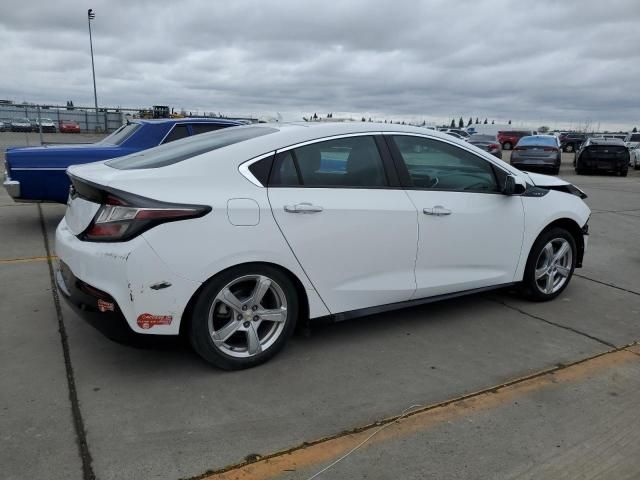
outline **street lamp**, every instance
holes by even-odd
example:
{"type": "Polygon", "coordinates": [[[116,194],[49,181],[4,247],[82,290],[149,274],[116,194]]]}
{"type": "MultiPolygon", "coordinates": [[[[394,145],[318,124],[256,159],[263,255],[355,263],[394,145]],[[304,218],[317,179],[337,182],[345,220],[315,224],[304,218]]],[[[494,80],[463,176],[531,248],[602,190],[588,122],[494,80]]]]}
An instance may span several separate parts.
{"type": "Polygon", "coordinates": [[[91,20],[95,19],[95,14],[92,9],[88,9],[88,24],[90,40],[91,61],[92,67],[93,80],[94,96],[95,107],[96,123],[96,129],[98,124],[98,109],[97,94],[95,76],[94,59],[93,54],[92,39],[91,24],[91,20]]]}

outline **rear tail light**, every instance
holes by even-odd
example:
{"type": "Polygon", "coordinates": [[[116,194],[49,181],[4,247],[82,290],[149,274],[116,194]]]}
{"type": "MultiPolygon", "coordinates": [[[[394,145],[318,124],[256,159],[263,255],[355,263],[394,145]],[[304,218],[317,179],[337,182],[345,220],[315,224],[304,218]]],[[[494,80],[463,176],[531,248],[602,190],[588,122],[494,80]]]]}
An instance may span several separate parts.
{"type": "Polygon", "coordinates": [[[556,147],[545,147],[543,150],[544,151],[557,152],[560,150],[556,147]]]}
{"type": "Polygon", "coordinates": [[[489,144],[488,147],[489,150],[495,150],[500,148],[500,145],[496,143],[492,143],[494,144],[489,144]]]}
{"type": "Polygon", "coordinates": [[[89,226],[81,236],[84,241],[117,242],[127,241],[160,224],[175,221],[201,217],[210,211],[211,207],[199,205],[172,204],[125,193],[121,195],[106,194],[106,198],[89,226]]]}

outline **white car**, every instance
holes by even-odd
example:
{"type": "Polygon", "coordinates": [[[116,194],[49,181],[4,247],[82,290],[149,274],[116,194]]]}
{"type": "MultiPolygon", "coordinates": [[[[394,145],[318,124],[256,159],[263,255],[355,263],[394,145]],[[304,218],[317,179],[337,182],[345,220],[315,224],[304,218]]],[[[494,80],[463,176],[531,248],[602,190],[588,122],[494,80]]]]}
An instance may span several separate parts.
{"type": "Polygon", "coordinates": [[[631,142],[627,144],[629,150],[630,156],[630,166],[637,170],[640,169],[640,142],[631,142]]]}
{"type": "Polygon", "coordinates": [[[202,358],[224,369],[246,368],[264,362],[281,349],[298,321],[321,318],[339,320],[516,284],[533,300],[550,300],[561,293],[584,258],[590,211],[580,190],[559,178],[523,173],[464,141],[419,127],[354,122],[344,123],[257,125],[234,127],[186,139],[116,159],[68,168],[72,183],[67,212],[56,231],[56,251],[60,263],[56,275],[59,289],[83,315],[105,326],[125,321],[128,329],[139,334],[186,335],[202,358]]]}

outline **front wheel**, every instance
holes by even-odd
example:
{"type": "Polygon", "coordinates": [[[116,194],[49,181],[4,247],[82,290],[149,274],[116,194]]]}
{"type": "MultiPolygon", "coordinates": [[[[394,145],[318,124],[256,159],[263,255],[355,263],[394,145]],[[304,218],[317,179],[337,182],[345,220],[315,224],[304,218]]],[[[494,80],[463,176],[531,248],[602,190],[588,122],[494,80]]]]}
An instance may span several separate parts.
{"type": "Polygon", "coordinates": [[[252,367],[264,363],[280,351],[294,330],[298,315],[298,298],[294,284],[288,276],[274,267],[263,265],[243,265],[226,271],[215,277],[204,287],[195,304],[189,330],[190,341],[195,351],[208,362],[222,369],[234,370],[252,367]]]}
{"type": "Polygon", "coordinates": [[[577,250],[575,240],[569,232],[562,228],[554,228],[542,233],[534,243],[528,258],[521,287],[522,293],[528,298],[535,301],[548,301],[558,296],[567,286],[574,272],[577,250]]]}

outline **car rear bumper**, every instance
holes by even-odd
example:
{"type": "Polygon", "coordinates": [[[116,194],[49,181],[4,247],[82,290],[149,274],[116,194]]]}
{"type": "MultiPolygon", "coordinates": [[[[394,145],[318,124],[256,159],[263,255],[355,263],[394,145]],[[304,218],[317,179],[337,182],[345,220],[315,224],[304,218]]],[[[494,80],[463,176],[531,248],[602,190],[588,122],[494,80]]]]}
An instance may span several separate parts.
{"type": "Polygon", "coordinates": [[[20,182],[12,179],[5,172],[5,177],[3,182],[3,186],[11,197],[15,199],[19,199],[21,191],[20,186],[20,182]]]}
{"type": "Polygon", "coordinates": [[[512,159],[510,162],[511,165],[519,169],[524,168],[554,169],[559,168],[561,163],[560,160],[552,159],[533,159],[524,158],[520,159],[512,159]]]}
{"type": "Polygon", "coordinates": [[[137,333],[168,335],[178,335],[183,314],[190,299],[201,284],[181,277],[172,272],[141,236],[123,243],[102,243],[81,241],[71,231],[63,218],[57,229],[55,250],[60,262],[56,275],[65,296],[92,322],[120,323],[124,320],[131,331],[137,333]]]}
{"type": "Polygon", "coordinates": [[[579,163],[580,167],[586,169],[591,170],[614,171],[624,170],[624,169],[628,168],[628,161],[618,161],[596,160],[598,159],[592,160],[591,159],[586,161],[582,159],[579,163]]]}

